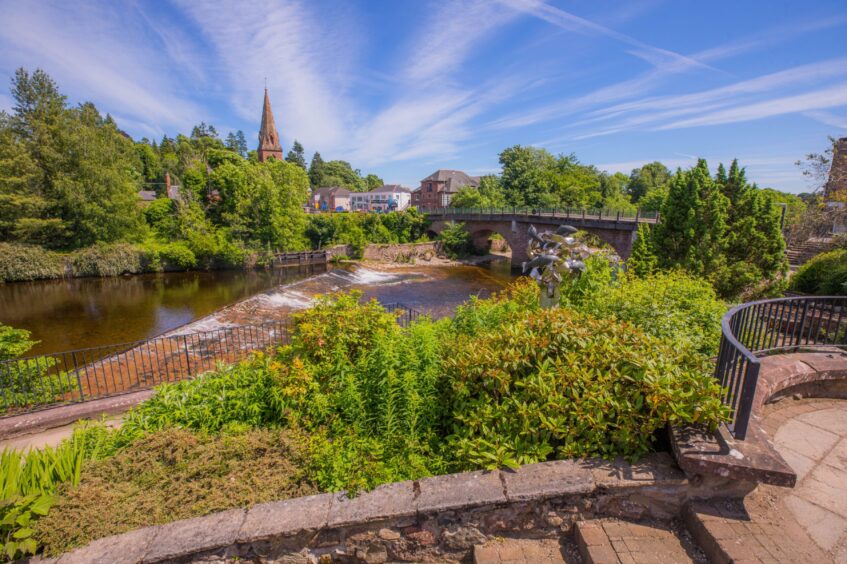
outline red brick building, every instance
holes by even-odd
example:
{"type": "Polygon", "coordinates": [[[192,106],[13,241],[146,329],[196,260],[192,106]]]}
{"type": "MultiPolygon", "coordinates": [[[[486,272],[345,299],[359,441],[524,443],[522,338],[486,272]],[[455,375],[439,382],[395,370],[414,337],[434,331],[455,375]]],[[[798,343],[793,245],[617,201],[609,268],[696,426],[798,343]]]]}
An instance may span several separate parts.
{"type": "Polygon", "coordinates": [[[461,188],[465,186],[479,187],[480,177],[468,175],[462,171],[440,169],[421,181],[419,188],[412,192],[412,205],[420,209],[429,209],[449,206],[453,196],[461,188]]]}
{"type": "Polygon", "coordinates": [[[263,162],[272,157],[277,160],[283,160],[283,152],[278,133],[275,124],[268,93],[267,88],[265,88],[261,125],[259,134],[258,161],[263,162]]]}

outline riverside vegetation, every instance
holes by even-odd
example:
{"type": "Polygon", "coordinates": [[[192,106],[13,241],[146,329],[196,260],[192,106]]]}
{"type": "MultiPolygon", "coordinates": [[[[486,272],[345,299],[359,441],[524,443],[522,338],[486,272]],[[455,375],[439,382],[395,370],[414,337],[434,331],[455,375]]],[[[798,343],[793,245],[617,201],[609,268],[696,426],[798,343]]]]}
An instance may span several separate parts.
{"type": "MultiPolygon", "coordinates": [[[[317,151],[307,165],[303,147],[296,140],[284,160],[259,163],[255,151],[248,151],[243,132],[234,132],[221,139],[213,126],[201,123],[188,135],[134,141],[90,102],[71,108],[55,83],[45,72],[18,69],[12,82],[13,111],[0,113],[0,282],[69,276],[109,276],[166,270],[255,267],[270,264],[274,251],[297,251],[337,244],[350,244],[355,259],[368,243],[407,243],[426,238],[426,218],[414,211],[384,214],[305,214],[310,189],[335,185],[358,191],[375,188],[384,182],[374,174],[365,175],[344,160],[325,161],[317,151]],[[159,197],[144,208],[138,204],[138,190],[153,189],[159,197]],[[164,190],[166,175],[179,187],[179,197],[170,200],[164,190]]],[[[779,226],[779,203],[788,205],[788,220],[802,221],[804,203],[797,197],[750,184],[737,161],[711,176],[705,161],[676,173],[655,161],[626,174],[609,174],[568,154],[555,156],[543,149],[517,145],[500,152],[501,173],[483,177],[478,189],[464,187],[450,203],[458,207],[574,207],[660,211],[664,219],[654,230],[642,229],[633,264],[642,273],[681,267],[712,282],[721,296],[729,298],[778,293],[784,285],[784,242],[779,226]]],[[[446,252],[454,256],[469,252],[468,238],[459,227],[441,234],[446,252]]]]}
{"type": "Polygon", "coordinates": [[[717,349],[717,328],[725,307],[708,283],[678,272],[652,274],[642,280],[619,272],[600,258],[592,260],[584,277],[563,286],[562,308],[540,310],[537,285],[524,278],[491,299],[471,299],[450,318],[434,321],[424,318],[403,329],[377,302],[360,303],[360,293],[325,295],[310,309],[294,314],[290,344],[187,381],[160,386],[152,398],[130,411],[118,431],[97,423],[84,423],[58,449],[6,457],[28,472],[31,464],[79,471],[39,473],[39,487],[50,497],[25,519],[17,520],[29,502],[29,489],[18,481],[6,488],[3,517],[9,558],[32,552],[34,543],[18,544],[14,537],[33,539],[51,555],[110,534],[227,508],[322,491],[357,491],[388,482],[454,471],[511,466],[557,458],[589,456],[638,458],[653,449],[656,434],[669,422],[694,422],[714,426],[726,415],[706,360],[717,349]],[[605,309],[588,312],[605,299],[605,309]]]}

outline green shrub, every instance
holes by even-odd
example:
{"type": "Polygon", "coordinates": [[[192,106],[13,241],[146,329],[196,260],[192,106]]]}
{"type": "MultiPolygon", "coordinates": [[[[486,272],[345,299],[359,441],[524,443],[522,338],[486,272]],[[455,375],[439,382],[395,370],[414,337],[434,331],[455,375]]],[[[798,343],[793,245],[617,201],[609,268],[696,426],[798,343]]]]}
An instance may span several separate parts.
{"type": "Polygon", "coordinates": [[[445,361],[447,377],[452,384],[453,430],[446,449],[455,455],[459,468],[514,466],[556,458],[593,456],[637,458],[650,450],[654,432],[668,423],[700,423],[715,426],[725,413],[720,401],[718,385],[708,373],[705,364],[630,325],[598,320],[564,309],[550,309],[521,316],[500,327],[475,336],[460,336],[445,361]]]}
{"type": "Polygon", "coordinates": [[[720,338],[720,322],[728,308],[727,304],[718,298],[713,288],[706,280],[691,276],[681,271],[661,272],[640,278],[615,271],[605,258],[593,257],[587,261],[585,274],[575,280],[566,280],[562,287],[562,302],[564,306],[601,318],[631,323],[650,335],[663,339],[677,347],[708,356],[716,355],[720,338]]]}
{"type": "Polygon", "coordinates": [[[40,279],[59,278],[63,277],[65,273],[65,265],[62,255],[37,246],[6,243],[0,242],[0,282],[24,281],[40,279]]]}
{"type": "Polygon", "coordinates": [[[120,431],[123,443],[127,443],[144,434],[168,427],[178,427],[209,432],[218,432],[231,425],[243,425],[250,428],[271,425],[282,419],[274,379],[269,369],[270,359],[262,354],[255,357],[231,366],[221,367],[217,371],[201,375],[194,379],[160,385],[152,397],[127,413],[120,431]]]}
{"type": "Polygon", "coordinates": [[[25,455],[18,451],[4,449],[0,454],[0,539],[0,559],[7,558],[11,560],[34,554],[39,548],[33,532],[37,521],[47,515],[54,502],[54,492],[63,484],[74,486],[79,483],[84,460],[97,459],[102,450],[103,436],[88,435],[83,439],[87,426],[81,426],[72,435],[54,448],[47,446],[40,450],[31,450],[25,455]]]}
{"type": "Polygon", "coordinates": [[[52,358],[46,357],[36,360],[15,359],[25,354],[36,342],[29,339],[29,331],[13,328],[0,324],[0,362],[5,362],[0,371],[0,393],[4,399],[6,412],[14,406],[49,404],[61,400],[65,394],[77,389],[77,382],[66,372],[50,372],[57,362],[52,358]]]}
{"type": "Polygon", "coordinates": [[[298,426],[313,435],[310,445],[315,481],[324,490],[371,488],[379,483],[429,475],[445,465],[437,454],[443,411],[440,390],[442,383],[440,366],[448,321],[434,323],[424,319],[405,330],[399,327],[393,314],[388,313],[375,301],[359,304],[360,292],[320,298],[313,308],[295,315],[291,344],[280,349],[275,364],[286,426],[298,426]]]}
{"type": "Polygon", "coordinates": [[[143,246],[144,265],[144,269],[151,271],[174,270],[188,270],[197,266],[197,259],[193,252],[182,242],[165,243],[149,242],[143,246]]]}
{"type": "Polygon", "coordinates": [[[71,255],[70,262],[74,276],[119,276],[123,274],[137,274],[145,271],[143,264],[144,253],[141,249],[127,243],[105,244],[100,243],[78,250],[71,255]]]}
{"type": "Polygon", "coordinates": [[[819,295],[847,295],[847,249],[838,249],[817,255],[801,267],[792,277],[790,285],[791,289],[803,293],[819,295]]]}
{"type": "Polygon", "coordinates": [[[439,235],[439,240],[441,243],[442,249],[447,256],[455,259],[469,254],[473,251],[470,234],[464,228],[464,223],[450,222],[442,231],[439,235]]]}

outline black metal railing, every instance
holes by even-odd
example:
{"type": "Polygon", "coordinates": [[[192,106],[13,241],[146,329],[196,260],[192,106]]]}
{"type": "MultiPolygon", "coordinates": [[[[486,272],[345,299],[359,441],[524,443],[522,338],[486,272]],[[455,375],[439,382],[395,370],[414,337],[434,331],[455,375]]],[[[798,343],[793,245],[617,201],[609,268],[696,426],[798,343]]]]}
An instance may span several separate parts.
{"type": "Polygon", "coordinates": [[[722,319],[722,334],[715,375],[723,388],[723,403],[730,407],[732,415],[727,427],[737,439],[745,439],[758,381],[761,356],[801,350],[844,349],[847,345],[847,297],[818,297],[808,296],[765,300],[743,304],[732,308],[722,319]]]}
{"type": "MultiPolygon", "coordinates": [[[[203,332],[166,335],[147,340],[14,359],[0,362],[0,417],[35,411],[59,404],[78,403],[151,388],[162,383],[183,380],[214,369],[219,364],[230,364],[246,358],[251,353],[287,343],[290,335],[288,321],[283,320],[254,325],[229,327],[203,332]]],[[[387,311],[395,313],[399,324],[405,328],[422,314],[397,302],[383,306],[387,311]]]]}
{"type": "Polygon", "coordinates": [[[422,210],[426,215],[457,216],[477,215],[482,216],[519,215],[568,219],[600,220],[626,222],[649,223],[657,223],[660,218],[660,213],[656,211],[626,210],[620,210],[605,208],[552,208],[530,207],[480,208],[467,208],[443,207],[441,208],[429,208],[422,210]]]}
{"type": "Polygon", "coordinates": [[[397,320],[401,327],[406,327],[419,318],[421,313],[401,303],[388,303],[382,305],[388,312],[397,314],[397,320]]]}

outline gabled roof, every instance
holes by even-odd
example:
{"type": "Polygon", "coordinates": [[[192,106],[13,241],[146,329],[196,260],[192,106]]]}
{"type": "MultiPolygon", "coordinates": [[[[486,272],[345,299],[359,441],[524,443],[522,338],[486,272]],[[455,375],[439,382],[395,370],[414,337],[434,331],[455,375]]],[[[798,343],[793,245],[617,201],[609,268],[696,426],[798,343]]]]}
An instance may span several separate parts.
{"type": "Polygon", "coordinates": [[[462,186],[471,186],[476,187],[479,185],[480,177],[469,176],[464,171],[440,169],[422,180],[421,183],[430,182],[445,182],[445,192],[452,193],[457,192],[462,186]]]}
{"type": "Polygon", "coordinates": [[[395,185],[384,185],[375,189],[370,191],[370,193],[411,193],[410,189],[401,185],[395,185]]]}
{"type": "Polygon", "coordinates": [[[323,198],[327,198],[331,196],[341,197],[345,196],[349,196],[351,192],[347,189],[343,187],[337,186],[332,187],[323,187],[317,188],[314,192],[315,195],[323,198]]]}
{"type": "Polygon", "coordinates": [[[141,201],[148,202],[153,201],[157,199],[157,195],[155,191],[151,190],[141,190],[137,193],[141,201]]]}

